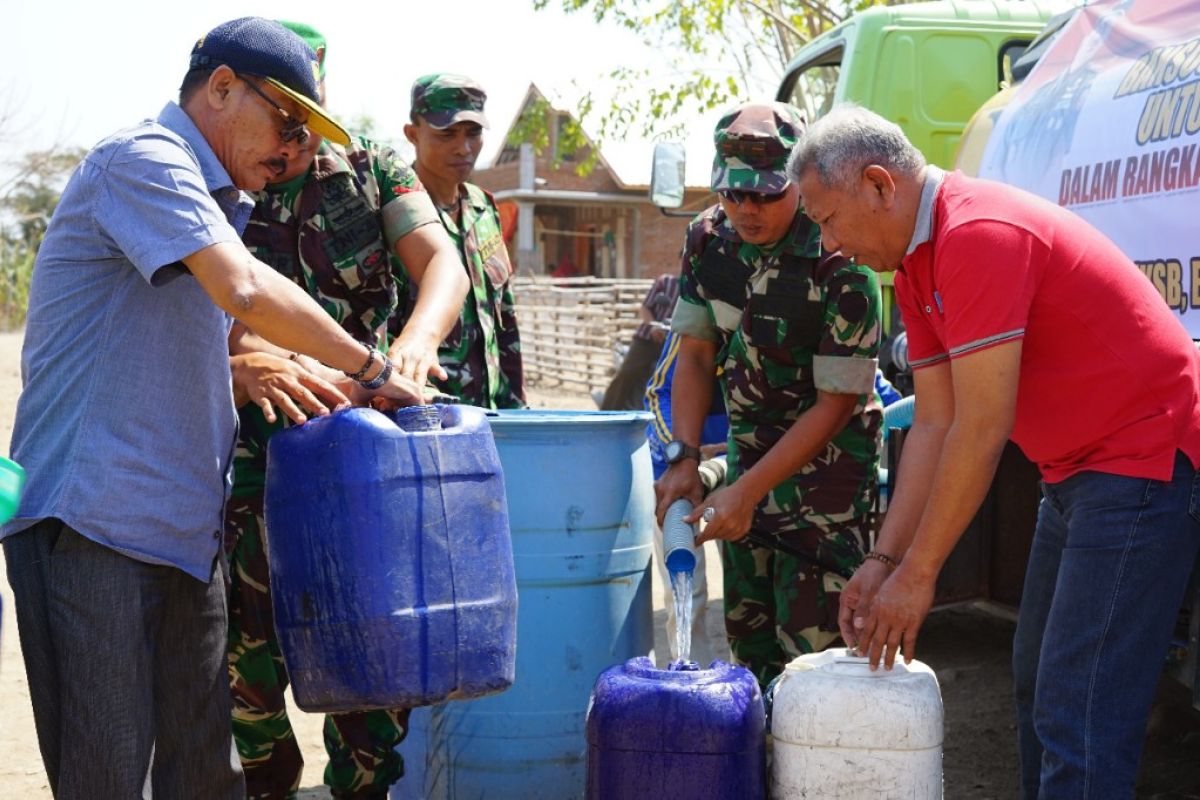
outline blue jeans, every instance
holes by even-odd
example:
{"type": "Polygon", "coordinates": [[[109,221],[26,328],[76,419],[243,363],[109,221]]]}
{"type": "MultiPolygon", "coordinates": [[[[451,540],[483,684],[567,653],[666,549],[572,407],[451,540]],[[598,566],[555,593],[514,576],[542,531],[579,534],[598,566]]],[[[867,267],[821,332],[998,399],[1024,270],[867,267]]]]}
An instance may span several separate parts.
{"type": "Polygon", "coordinates": [[[1171,482],[1131,478],[1096,472],[1083,472],[1056,484],[1045,484],[1025,582],[1013,653],[1023,795],[1026,799],[1132,798],[1147,719],[1175,621],[1200,544],[1200,479],[1186,457],[1179,453],[1171,482]]]}

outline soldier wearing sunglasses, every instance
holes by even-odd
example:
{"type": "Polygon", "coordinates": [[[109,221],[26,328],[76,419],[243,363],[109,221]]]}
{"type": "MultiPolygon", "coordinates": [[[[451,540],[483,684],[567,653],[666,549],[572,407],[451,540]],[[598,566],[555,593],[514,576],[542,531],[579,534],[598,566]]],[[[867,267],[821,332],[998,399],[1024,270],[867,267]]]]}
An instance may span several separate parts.
{"type": "Polygon", "coordinates": [[[715,131],[716,150],[711,185],[721,202],[699,214],[689,227],[683,254],[680,297],[672,318],[672,330],[682,338],[672,388],[672,437],[681,445],[668,449],[670,466],[656,485],[659,521],[672,501],[684,495],[697,504],[691,521],[709,520],[699,540],[719,539],[724,573],[726,630],[734,658],[752,670],[764,688],[793,656],[826,648],[838,638],[837,607],[843,579],[781,550],[743,543],[750,530],[849,572],[864,559],[870,513],[876,492],[881,407],[872,387],[880,335],[880,293],[874,273],[822,248],[818,229],[800,207],[798,189],[786,176],[787,157],[805,129],[801,111],[781,103],[743,105],[721,119],[715,131]],[[715,373],[730,416],[728,485],[702,501],[697,448],[716,386],[715,373]]]}

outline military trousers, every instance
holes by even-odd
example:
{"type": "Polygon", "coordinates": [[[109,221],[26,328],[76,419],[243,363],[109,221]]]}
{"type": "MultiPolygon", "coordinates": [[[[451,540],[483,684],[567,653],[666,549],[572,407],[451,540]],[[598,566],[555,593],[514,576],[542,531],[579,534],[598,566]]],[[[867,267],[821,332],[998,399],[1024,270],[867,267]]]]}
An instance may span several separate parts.
{"type": "MultiPolygon", "coordinates": [[[[726,632],[734,660],[754,673],[763,691],[789,661],[800,655],[823,650],[839,639],[837,620],[839,598],[846,579],[788,553],[744,541],[720,543],[724,578],[724,603],[726,632]]],[[[861,563],[866,549],[870,519],[864,519],[830,528],[807,528],[766,535],[786,540],[789,545],[850,574],[861,563]]]]}
{"type": "MultiPolygon", "coordinates": [[[[236,488],[227,510],[225,547],[230,560],[228,668],[233,704],[233,733],[246,778],[247,798],[254,800],[296,797],[304,762],[286,711],[285,699],[288,677],[275,633],[270,592],[269,566],[265,547],[262,484],[254,481],[255,491],[236,488]]],[[[402,759],[394,749],[406,735],[408,708],[326,715],[323,732],[329,761],[324,776],[334,798],[385,798],[388,788],[403,775],[402,759]]]]}

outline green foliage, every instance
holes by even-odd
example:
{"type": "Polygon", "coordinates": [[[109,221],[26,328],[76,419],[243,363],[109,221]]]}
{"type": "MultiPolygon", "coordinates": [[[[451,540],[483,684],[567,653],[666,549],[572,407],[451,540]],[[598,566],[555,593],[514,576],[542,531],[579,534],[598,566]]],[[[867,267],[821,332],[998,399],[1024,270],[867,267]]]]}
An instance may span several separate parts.
{"type": "MultiPolygon", "coordinates": [[[[585,91],[575,114],[574,128],[593,123],[597,147],[607,139],[622,140],[631,136],[650,139],[681,138],[685,118],[755,99],[772,96],[788,62],[801,45],[854,13],[888,0],[531,0],[538,11],[556,4],[565,14],[589,12],[597,24],[612,24],[640,35],[647,47],[672,53],[669,69],[657,72],[621,66],[604,76],[615,100],[602,108],[593,91],[585,91]]],[[[536,114],[516,128],[510,142],[532,142],[539,152],[552,143],[545,120],[536,114]]],[[[565,152],[560,143],[554,154],[557,162],[565,152]]],[[[580,128],[578,136],[586,141],[580,128]]]]}
{"type": "Polygon", "coordinates": [[[58,203],[64,181],[86,152],[80,148],[53,149],[28,152],[8,166],[11,176],[0,187],[0,329],[10,329],[23,324],[27,307],[29,287],[34,262],[51,217],[58,203]]]}
{"type": "Polygon", "coordinates": [[[28,302],[29,290],[36,250],[26,247],[24,243],[11,241],[6,236],[0,239],[0,330],[12,330],[19,327],[24,323],[28,302]]]}
{"type": "Polygon", "coordinates": [[[556,110],[544,97],[535,96],[527,106],[524,113],[511,128],[506,143],[514,147],[524,143],[532,144],[535,152],[540,153],[552,148],[553,164],[557,169],[567,157],[576,160],[575,172],[582,175],[588,174],[597,163],[599,152],[592,144],[579,121],[591,113],[592,100],[590,95],[585,95],[578,108],[576,117],[556,110]]]}

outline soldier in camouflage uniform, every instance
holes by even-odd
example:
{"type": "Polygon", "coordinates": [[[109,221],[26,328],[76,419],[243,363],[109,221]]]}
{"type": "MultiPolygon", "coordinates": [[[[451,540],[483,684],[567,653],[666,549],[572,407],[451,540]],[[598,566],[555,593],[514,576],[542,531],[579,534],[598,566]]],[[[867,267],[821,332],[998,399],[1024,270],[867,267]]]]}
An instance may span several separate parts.
{"type": "MultiPolygon", "coordinates": [[[[452,244],[438,225],[436,211],[411,168],[390,150],[358,136],[345,149],[313,137],[311,162],[304,159],[278,183],[260,193],[243,241],[254,255],[303,287],[355,338],[388,351],[397,366],[424,384],[425,370],[436,369],[436,346],[454,322],[468,287],[452,244]],[[414,284],[420,283],[423,298],[410,317],[399,318],[414,284]],[[395,319],[398,336],[390,337],[388,324],[395,319]]],[[[288,680],[274,630],[264,539],[263,499],[267,441],[274,432],[305,417],[300,407],[318,411],[342,398],[321,379],[337,380],[316,363],[263,349],[249,332],[239,331],[231,345],[235,388],[257,402],[239,404],[240,434],[234,464],[234,490],[227,508],[226,550],[231,560],[228,649],[235,739],[245,772],[248,798],[287,798],[296,796],[304,764],[286,713],[284,695],[288,680]],[[277,419],[273,404],[288,412],[277,419]]],[[[330,761],[324,776],[335,798],[386,797],[388,787],[402,775],[402,763],[394,749],[406,733],[407,709],[327,715],[323,732],[330,761]]],[[[324,39],[309,28],[284,22],[324,56],[324,39]]]]}
{"type": "Polygon", "coordinates": [[[466,77],[443,72],[420,77],[411,88],[410,124],[405,126],[405,134],[416,150],[415,171],[437,206],[443,226],[457,245],[472,287],[456,325],[439,350],[439,361],[449,377],[434,384],[443,392],[459,397],[463,402],[489,408],[519,408],[525,405],[520,344],[511,285],[512,268],[502,233],[498,210],[493,195],[468,181],[482,146],[482,130],[487,124],[483,111],[487,95],[477,83],[466,77]]]}
{"type": "Polygon", "coordinates": [[[786,541],[823,562],[852,570],[862,560],[876,491],[882,409],[872,388],[880,333],[880,296],[875,274],[821,248],[818,228],[799,208],[798,190],[785,176],[786,159],[805,126],[800,111],[781,103],[743,105],[718,122],[712,186],[721,202],[699,214],[689,226],[683,256],[681,293],[671,328],[682,337],[673,385],[673,437],[685,445],[657,484],[659,520],[672,500],[684,495],[698,504],[692,519],[710,519],[700,540],[721,539],[727,633],[735,660],[750,668],[764,687],[792,657],[828,647],[838,636],[838,596],[844,580],[792,555],[742,541],[749,531],[786,541]],[[702,502],[695,447],[714,391],[714,366],[730,417],[727,485],[702,502]]]}

